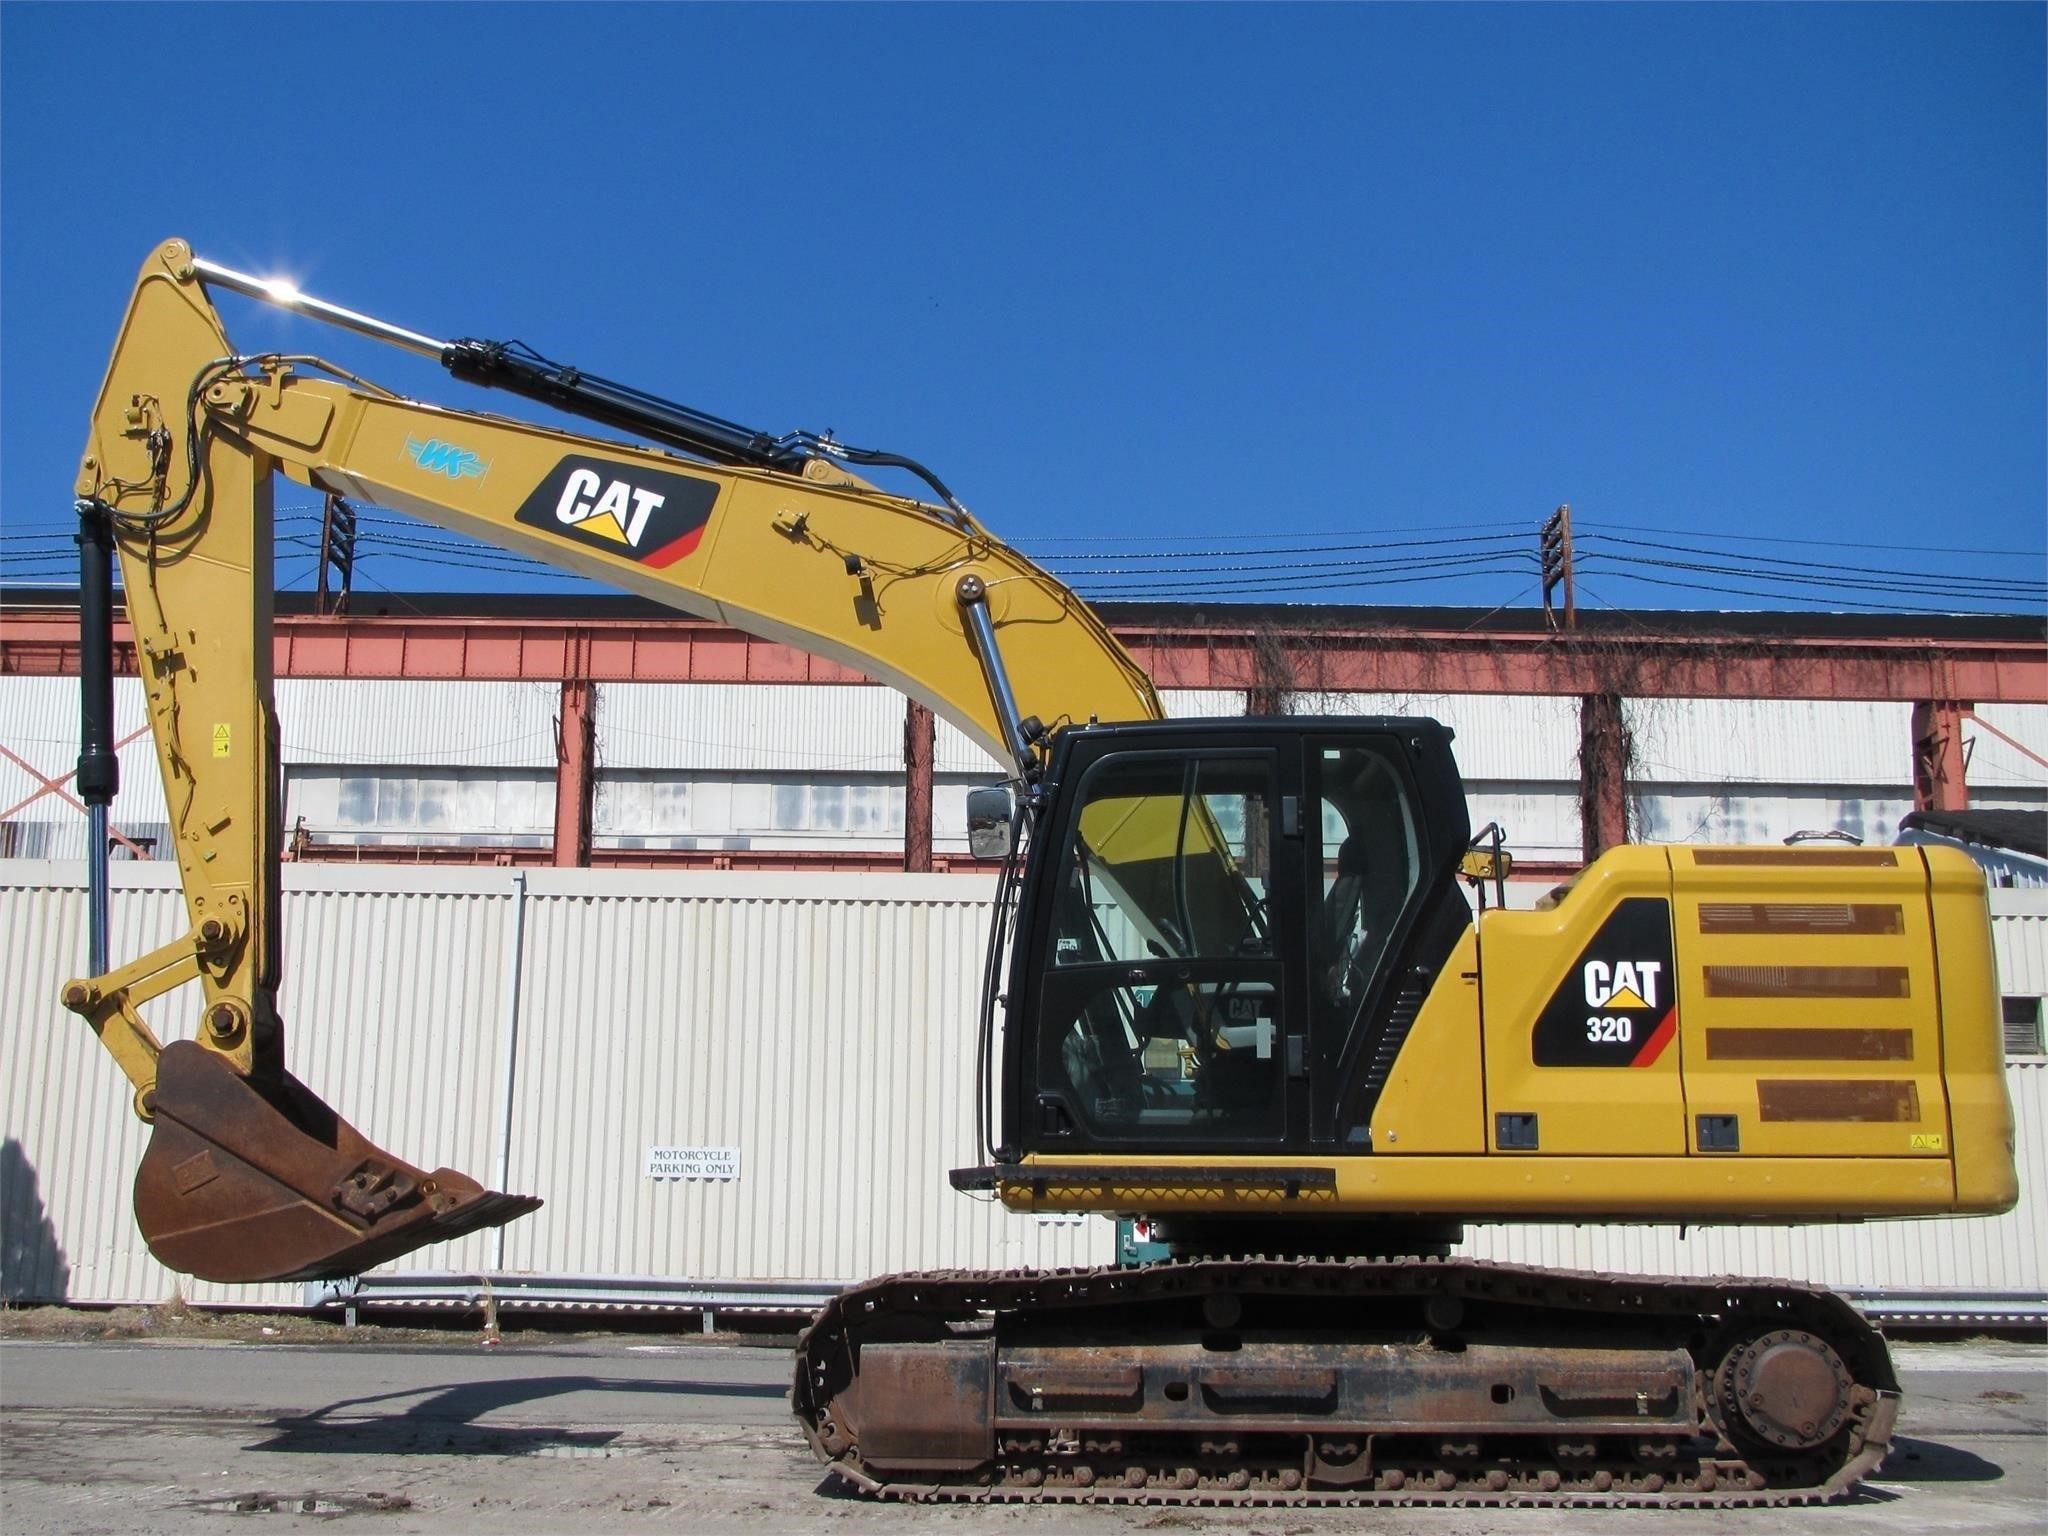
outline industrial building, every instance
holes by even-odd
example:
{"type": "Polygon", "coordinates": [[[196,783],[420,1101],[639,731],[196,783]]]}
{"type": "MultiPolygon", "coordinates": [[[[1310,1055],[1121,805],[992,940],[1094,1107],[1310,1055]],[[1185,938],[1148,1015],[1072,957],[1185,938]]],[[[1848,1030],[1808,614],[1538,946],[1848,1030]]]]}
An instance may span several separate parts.
{"type": "MultiPolygon", "coordinates": [[[[952,1192],[945,1171],[973,1160],[971,1037],[989,881],[965,853],[963,792],[1001,770],[946,724],[838,666],[631,600],[381,598],[341,617],[286,610],[277,623],[277,694],[285,771],[287,993],[295,1071],[397,1153],[467,1169],[550,1202],[512,1227],[416,1254],[367,1292],[640,1305],[794,1307],[840,1283],[894,1268],[1109,1262],[1116,1235],[1101,1219],[1020,1217],[952,1192]],[[462,1083],[453,1101],[422,1093],[427,1081],[462,1083]]],[[[1610,841],[1772,842],[1816,834],[1890,843],[1911,813],[2048,812],[2048,643],[2031,620],[1672,614],[1607,616],[1561,635],[1534,614],[1412,610],[1215,611],[1110,606],[1104,613],[1180,714],[1304,711],[1432,714],[1454,725],[1476,826],[1498,821],[1518,862],[1512,901],[1530,901],[1610,841]]],[[[146,1140],[112,1067],[55,992],[83,961],[83,818],[64,787],[76,750],[76,615],[60,598],[14,595],[0,620],[0,924],[10,1062],[0,1131],[10,1300],[232,1299],[154,1265],[116,1197],[146,1140]]],[[[1469,1252],[1612,1270],[1770,1273],[1829,1281],[1881,1313],[2044,1316],[2048,1253],[2037,1183],[2048,1160],[2048,1077],[2040,1015],[2048,984],[2048,889],[1993,892],[2023,1190],[2019,1209],[1996,1219],[1797,1228],[1473,1227],[1469,1252]]],[[[132,675],[121,680],[114,952],[134,955],[183,931],[165,809],[132,675]]],[[[264,1303],[302,1305],[300,1287],[267,1287],[264,1303]]],[[[183,1033],[191,1022],[158,1003],[158,1028],[183,1033]]],[[[2030,884],[2023,858],[1994,883],[2030,884]]]]}
{"type": "MultiPolygon", "coordinates": [[[[1003,771],[951,726],[837,664],[625,597],[358,597],[350,615],[319,617],[287,593],[277,625],[276,687],[292,857],[303,860],[682,868],[948,869],[965,865],[963,793],[1003,771]]],[[[1580,615],[1584,629],[1560,635],[1535,611],[1224,608],[1109,604],[1101,610],[1177,714],[1426,713],[1453,725],[1476,828],[1498,821],[1529,880],[1551,884],[1593,848],[1617,841],[1771,842],[1817,832],[1890,842],[1909,810],[2048,809],[2048,653],[2038,621],[2010,618],[1665,613],[1580,615]]],[[[76,758],[76,616],[66,595],[12,592],[0,639],[0,857],[80,857],[84,821],[58,787],[76,758]]],[[[164,836],[166,814],[133,676],[116,690],[123,779],[117,855],[145,858],[164,836]]]]}

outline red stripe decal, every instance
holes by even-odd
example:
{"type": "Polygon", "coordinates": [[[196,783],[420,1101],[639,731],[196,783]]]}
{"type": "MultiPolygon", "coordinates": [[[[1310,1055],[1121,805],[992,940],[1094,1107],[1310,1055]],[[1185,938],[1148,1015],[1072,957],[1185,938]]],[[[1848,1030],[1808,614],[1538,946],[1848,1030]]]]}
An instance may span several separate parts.
{"type": "Polygon", "coordinates": [[[1668,1010],[1630,1064],[1633,1067],[1646,1067],[1654,1065],[1676,1033],[1677,1023],[1675,1007],[1668,1010]]]}
{"type": "Polygon", "coordinates": [[[665,568],[691,553],[699,545],[706,526],[700,526],[690,532],[643,557],[641,563],[654,568],[665,568]]]}

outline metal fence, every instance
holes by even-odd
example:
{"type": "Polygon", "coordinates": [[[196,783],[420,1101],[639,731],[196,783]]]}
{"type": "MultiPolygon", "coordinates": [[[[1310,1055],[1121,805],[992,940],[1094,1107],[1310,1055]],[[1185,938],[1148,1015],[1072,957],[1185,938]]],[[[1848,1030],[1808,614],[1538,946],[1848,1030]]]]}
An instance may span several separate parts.
{"type": "MultiPolygon", "coordinates": [[[[1111,1262],[1114,1229],[1100,1218],[1031,1218],[952,1192],[946,1170],[973,1161],[973,1022],[988,895],[983,882],[947,876],[369,868],[286,866],[287,1017],[297,1073],[392,1151],[427,1166],[445,1163],[549,1203],[512,1227],[421,1251],[366,1279],[364,1297],[470,1303],[489,1287],[501,1304],[794,1310],[845,1282],[904,1268],[1058,1266],[1111,1262]],[[650,1175],[657,1148],[682,1176],[650,1175]]],[[[127,1192],[146,1139],[115,1066],[55,997],[84,956],[82,865],[0,860],[0,1030],[7,1066],[0,1092],[0,1292],[7,1300],[305,1306],[304,1287],[220,1288],[175,1276],[154,1263],[133,1230],[127,1192]]],[[[2023,1201],[2002,1218],[1791,1228],[1474,1227],[1470,1253],[1610,1271],[1771,1274],[1835,1284],[1894,1314],[2038,1319],[2048,1296],[2048,1241],[2039,1194],[2048,1157],[2048,1063],[2033,1057],[2007,1067],[2019,1129],[2023,1201]]],[[[127,863],[114,868],[114,956],[134,956],[184,931],[172,867],[127,863]]],[[[1999,892],[1993,903],[2006,991],[2038,990],[2048,972],[2048,894],[1999,892]]],[[[160,1033],[187,1033],[197,1008],[187,992],[147,1009],[160,1033]]]]}

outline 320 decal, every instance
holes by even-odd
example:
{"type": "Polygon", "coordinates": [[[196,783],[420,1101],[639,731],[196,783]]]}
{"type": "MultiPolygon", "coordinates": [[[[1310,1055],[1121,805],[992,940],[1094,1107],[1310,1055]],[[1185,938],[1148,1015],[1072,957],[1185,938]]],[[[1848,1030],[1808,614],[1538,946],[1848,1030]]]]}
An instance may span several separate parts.
{"type": "Polygon", "coordinates": [[[1671,982],[1673,966],[1669,903],[1661,898],[1628,898],[1618,903],[1539,1015],[1532,1041],[1533,1060],[1537,1066],[1598,1067],[1648,1067],[1660,1058],[1676,1031],[1676,1011],[1671,982]]]}

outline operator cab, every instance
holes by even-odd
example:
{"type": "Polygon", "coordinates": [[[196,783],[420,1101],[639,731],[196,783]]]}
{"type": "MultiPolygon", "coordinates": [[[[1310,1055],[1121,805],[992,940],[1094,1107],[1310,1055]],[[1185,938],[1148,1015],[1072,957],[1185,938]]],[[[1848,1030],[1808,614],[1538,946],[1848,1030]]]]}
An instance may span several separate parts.
{"type": "Polygon", "coordinates": [[[1401,1034],[1471,915],[1455,879],[1470,833],[1447,728],[1430,720],[1371,717],[1160,722],[1066,730],[1055,744],[1019,894],[1004,1050],[1004,1153],[1261,1151],[1314,1147],[1370,1150],[1364,1128],[1401,1034]]]}

